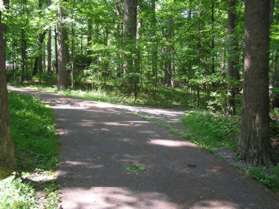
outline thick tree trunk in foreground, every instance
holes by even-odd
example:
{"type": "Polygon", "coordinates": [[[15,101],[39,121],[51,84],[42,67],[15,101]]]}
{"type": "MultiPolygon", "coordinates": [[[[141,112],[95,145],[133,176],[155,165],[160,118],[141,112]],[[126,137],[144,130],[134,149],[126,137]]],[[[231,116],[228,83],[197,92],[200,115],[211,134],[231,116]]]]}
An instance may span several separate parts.
{"type": "Polygon", "coordinates": [[[237,0],[228,0],[228,70],[227,75],[228,73],[229,86],[229,90],[228,105],[227,110],[228,114],[233,115],[236,113],[236,96],[238,93],[238,84],[240,77],[239,75],[238,64],[239,59],[238,44],[236,32],[236,26],[237,16],[236,12],[237,0]]]}
{"type": "Polygon", "coordinates": [[[9,128],[8,109],[8,99],[6,83],[5,60],[5,42],[4,38],[5,26],[3,23],[0,23],[0,179],[4,177],[5,177],[12,172],[15,167],[15,162],[14,145],[11,139],[10,134],[9,128]]]}
{"type": "Polygon", "coordinates": [[[271,0],[246,0],[245,5],[245,45],[245,60],[244,83],[244,107],[242,117],[240,148],[240,157],[247,162],[256,165],[268,165],[270,162],[270,147],[269,124],[269,81],[268,77],[269,67],[269,40],[271,0]]]}
{"type": "Polygon", "coordinates": [[[58,19],[59,19],[57,27],[57,54],[58,74],[58,85],[57,83],[58,89],[66,89],[68,86],[68,75],[66,67],[68,58],[67,47],[68,47],[66,41],[67,43],[67,30],[64,21],[64,16],[65,16],[64,12],[64,8],[60,5],[58,9],[58,19]]]}

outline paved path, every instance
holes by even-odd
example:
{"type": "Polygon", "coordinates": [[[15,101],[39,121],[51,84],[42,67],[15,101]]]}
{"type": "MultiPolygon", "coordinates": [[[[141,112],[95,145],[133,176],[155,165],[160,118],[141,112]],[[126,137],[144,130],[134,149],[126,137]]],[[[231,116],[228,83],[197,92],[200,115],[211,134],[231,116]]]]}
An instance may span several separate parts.
{"type": "Polygon", "coordinates": [[[171,121],[176,119],[184,113],[177,111],[166,111],[158,109],[140,108],[102,103],[64,97],[48,93],[31,92],[29,88],[24,90],[35,94],[52,106],[55,111],[61,142],[61,161],[58,180],[61,186],[62,204],[62,209],[205,209],[279,209],[278,199],[261,185],[242,175],[235,169],[191,143],[183,141],[172,136],[167,130],[137,116],[134,112],[149,114],[164,118],[171,121]],[[145,170],[136,174],[127,172],[130,165],[144,165],[145,170]]]}

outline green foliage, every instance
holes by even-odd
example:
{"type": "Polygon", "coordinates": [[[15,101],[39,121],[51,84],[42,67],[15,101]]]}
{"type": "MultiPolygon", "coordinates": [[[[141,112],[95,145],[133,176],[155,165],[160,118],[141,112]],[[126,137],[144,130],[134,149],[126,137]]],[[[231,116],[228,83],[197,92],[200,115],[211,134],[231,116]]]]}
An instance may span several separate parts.
{"type": "MultiPolygon", "coordinates": [[[[19,171],[22,171],[24,178],[29,178],[27,177],[36,171],[36,176],[42,173],[51,175],[53,169],[55,169],[57,164],[57,152],[58,144],[55,130],[53,112],[36,99],[31,96],[14,93],[10,93],[9,96],[11,129],[12,137],[16,146],[16,154],[17,164],[19,171]]],[[[36,196],[36,187],[35,182],[31,184],[27,179],[21,180],[23,179],[12,176],[0,181],[0,209],[39,209],[40,205],[36,196]]],[[[46,194],[46,199],[43,208],[50,209],[57,209],[59,197],[58,195],[56,182],[52,183],[46,183],[44,191],[46,194]]]]}
{"type": "Polygon", "coordinates": [[[126,165],[125,170],[130,174],[137,174],[141,173],[145,171],[145,166],[141,164],[132,164],[127,166],[126,165]]]}
{"type": "Polygon", "coordinates": [[[236,149],[238,133],[239,133],[239,117],[226,117],[222,115],[208,112],[202,112],[194,111],[192,112],[188,112],[183,119],[183,122],[186,128],[185,135],[186,138],[189,139],[210,151],[215,151],[221,148],[228,148],[234,150],[236,149]]]}
{"type": "Polygon", "coordinates": [[[58,189],[59,189],[56,183],[50,183],[44,190],[44,191],[46,194],[46,204],[44,205],[45,209],[57,209],[57,207],[59,204],[59,196],[58,189]]]}
{"type": "Polygon", "coordinates": [[[279,165],[278,165],[268,169],[261,167],[256,167],[250,168],[248,172],[250,176],[251,176],[268,187],[274,191],[279,192],[279,165]]]}
{"type": "Polygon", "coordinates": [[[55,130],[54,121],[54,117],[52,111],[41,103],[36,99],[30,96],[26,95],[21,95],[14,93],[10,93],[9,97],[12,137],[15,143],[16,147],[16,152],[17,164],[20,170],[28,170],[41,169],[45,170],[54,169],[57,163],[57,150],[58,144],[56,135],[55,130]]]}
{"type": "Polygon", "coordinates": [[[29,184],[21,182],[23,181],[18,178],[15,178],[12,176],[8,178],[1,181],[0,182],[0,208],[3,209],[36,209],[35,191],[29,184]]]}

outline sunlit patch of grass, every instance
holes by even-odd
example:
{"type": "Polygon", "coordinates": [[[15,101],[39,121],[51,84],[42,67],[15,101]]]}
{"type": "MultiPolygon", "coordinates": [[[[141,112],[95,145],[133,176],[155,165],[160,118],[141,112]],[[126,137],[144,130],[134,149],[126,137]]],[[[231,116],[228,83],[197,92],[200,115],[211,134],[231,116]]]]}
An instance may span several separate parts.
{"type": "Polygon", "coordinates": [[[33,209],[37,208],[36,205],[35,192],[34,188],[30,185],[22,182],[22,180],[18,178],[12,176],[10,177],[0,181],[0,208],[3,209],[33,209]]]}

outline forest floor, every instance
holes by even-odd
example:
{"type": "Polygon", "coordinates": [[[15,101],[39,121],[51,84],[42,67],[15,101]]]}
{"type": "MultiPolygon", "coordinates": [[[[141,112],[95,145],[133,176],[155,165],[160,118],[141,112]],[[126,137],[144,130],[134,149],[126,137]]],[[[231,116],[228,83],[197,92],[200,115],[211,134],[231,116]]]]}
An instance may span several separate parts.
{"type": "Polygon", "coordinates": [[[183,139],[177,134],[170,133],[180,131],[180,118],[184,115],[184,111],[176,111],[152,108],[136,107],[83,100],[63,96],[52,93],[47,93],[28,88],[12,88],[12,90],[20,91],[36,95],[54,109],[61,144],[60,161],[58,172],[58,181],[60,185],[62,208],[67,209],[102,209],[106,208],[111,209],[129,208],[160,209],[178,208],[193,209],[279,209],[279,200],[268,190],[219,158],[201,149],[196,145],[183,139]],[[165,126],[157,125],[162,121],[175,124],[176,129],[171,130],[165,126]]]}

